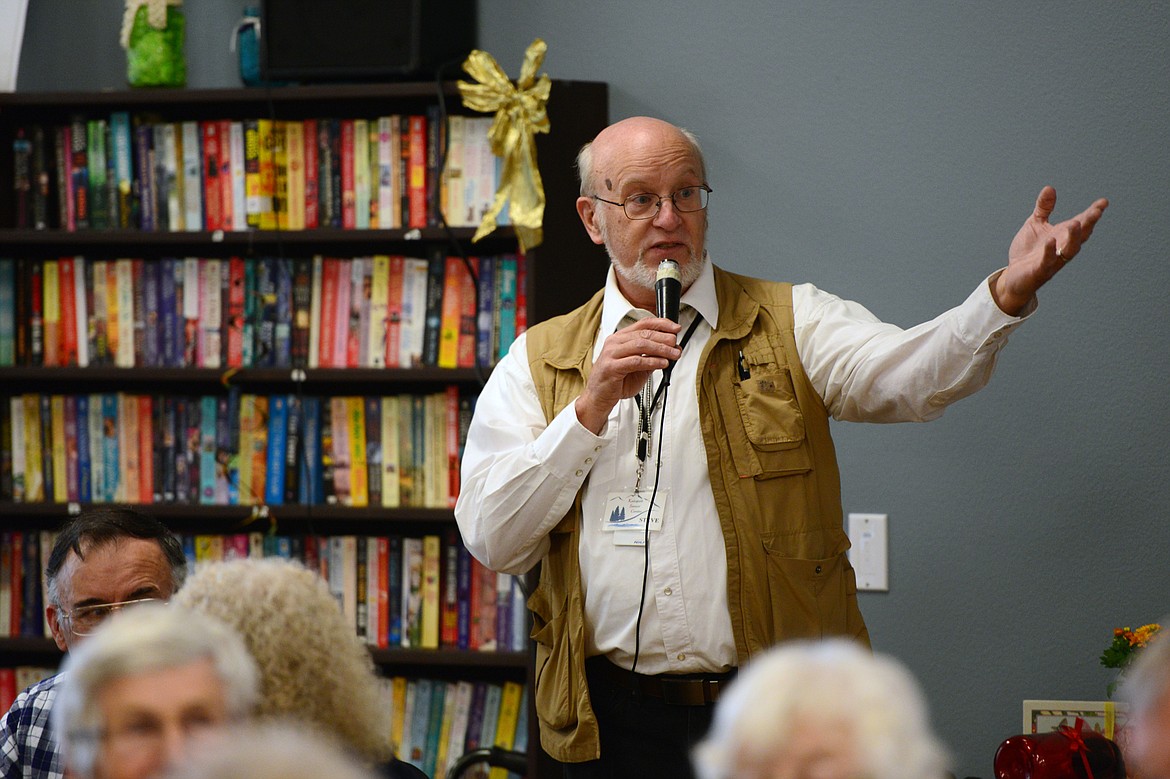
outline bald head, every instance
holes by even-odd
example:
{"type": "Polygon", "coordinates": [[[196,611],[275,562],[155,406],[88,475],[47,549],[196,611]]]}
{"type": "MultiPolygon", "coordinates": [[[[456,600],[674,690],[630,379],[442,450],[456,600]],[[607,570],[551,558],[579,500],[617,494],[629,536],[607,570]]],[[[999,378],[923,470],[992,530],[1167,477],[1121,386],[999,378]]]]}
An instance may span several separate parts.
{"type": "Polygon", "coordinates": [[[629,162],[663,164],[677,163],[693,168],[700,181],[706,181],[705,163],[696,137],[689,131],[657,118],[640,116],[621,120],[603,129],[594,140],[583,147],[578,156],[577,163],[581,186],[580,194],[585,196],[598,195],[608,197],[614,194],[616,186],[613,176],[613,170],[629,162]]]}

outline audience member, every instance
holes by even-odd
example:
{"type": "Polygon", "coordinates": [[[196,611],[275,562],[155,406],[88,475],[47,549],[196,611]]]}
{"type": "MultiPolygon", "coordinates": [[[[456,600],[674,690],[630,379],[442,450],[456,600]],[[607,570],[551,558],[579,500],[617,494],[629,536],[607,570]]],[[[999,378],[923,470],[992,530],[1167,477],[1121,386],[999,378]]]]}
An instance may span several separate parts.
{"type": "Polygon", "coordinates": [[[286,723],[269,722],[265,724],[257,724],[217,737],[213,749],[202,750],[167,773],[164,779],[378,779],[378,775],[344,751],[318,731],[286,723]]]}
{"type": "MultiPolygon", "coordinates": [[[[181,585],[186,574],[186,561],[179,542],[161,522],[125,507],[93,507],[70,521],[59,531],[44,572],[46,584],[46,617],[57,646],[67,653],[87,637],[105,617],[125,606],[152,600],[167,600],[181,585]]],[[[62,779],[62,762],[52,734],[50,715],[60,676],[55,675],[22,691],[0,724],[0,779],[62,779]]]]}
{"type": "Polygon", "coordinates": [[[184,757],[193,740],[213,730],[249,716],[258,696],[258,673],[254,662],[239,637],[222,623],[208,616],[159,603],[131,610],[112,619],[65,659],[52,718],[66,772],[76,779],[148,779],[184,757]]]}
{"type": "Polygon", "coordinates": [[[391,776],[420,776],[412,767],[393,758],[388,707],[383,704],[369,650],[358,637],[323,578],[298,563],[278,558],[236,560],[210,564],[196,572],[176,598],[176,603],[215,616],[238,630],[260,668],[262,692],[257,714],[263,718],[294,718],[333,736],[366,761],[376,763],[391,760],[386,769],[391,776]]]}
{"type": "Polygon", "coordinates": [[[776,646],[749,663],[717,704],[711,730],[692,752],[697,775],[703,779],[942,779],[946,774],[946,754],[930,728],[924,700],[916,682],[903,666],[888,656],[875,655],[854,641],[839,638],[816,642],[799,641],[776,646]]]}
{"type": "MultiPolygon", "coordinates": [[[[1170,638],[1158,634],[1146,647],[1127,673],[1122,688],[1122,697],[1128,704],[1127,739],[1123,756],[1131,775],[1147,779],[1170,779],[1170,638]]],[[[1170,630],[1170,614],[1159,622],[1163,631],[1170,630]]]]}

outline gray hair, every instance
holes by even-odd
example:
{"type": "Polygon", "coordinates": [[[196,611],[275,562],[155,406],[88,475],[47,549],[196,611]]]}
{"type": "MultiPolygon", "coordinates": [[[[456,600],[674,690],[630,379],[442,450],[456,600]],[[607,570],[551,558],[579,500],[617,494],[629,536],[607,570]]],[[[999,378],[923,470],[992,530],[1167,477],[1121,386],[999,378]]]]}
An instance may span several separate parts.
{"type": "Polygon", "coordinates": [[[718,704],[710,732],[692,753],[697,773],[703,779],[750,779],[769,776],[775,761],[791,748],[790,734],[798,723],[825,724],[828,728],[842,722],[852,735],[856,756],[871,779],[936,779],[944,775],[948,756],[929,726],[924,699],[915,680],[901,664],[889,657],[875,655],[854,642],[843,639],[829,639],[822,642],[797,641],[775,647],[747,665],[718,704]]]}
{"type": "Polygon", "coordinates": [[[88,779],[94,776],[100,742],[93,735],[102,731],[105,724],[98,702],[101,691],[112,682],[129,675],[183,666],[204,659],[210,659],[224,687],[227,710],[233,719],[251,715],[259,694],[259,676],[254,661],[240,638],[229,628],[214,618],[174,606],[161,604],[144,604],[115,614],[84,642],[66,656],[52,709],[52,722],[66,763],[77,777],[88,779]]]}
{"type": "MultiPolygon", "coordinates": [[[[597,194],[595,177],[596,173],[593,167],[592,142],[586,142],[579,151],[576,160],[576,167],[580,183],[579,195],[587,197],[591,197],[597,194]]],[[[680,127],[676,128],[691,146],[694,154],[699,164],[701,177],[706,181],[706,162],[700,145],[697,136],[689,130],[680,127]]]]}
{"type": "Polygon", "coordinates": [[[165,779],[322,779],[378,779],[379,775],[355,759],[318,730],[286,723],[271,722],[261,725],[254,725],[222,735],[215,740],[214,748],[201,750],[163,775],[165,779]]]}

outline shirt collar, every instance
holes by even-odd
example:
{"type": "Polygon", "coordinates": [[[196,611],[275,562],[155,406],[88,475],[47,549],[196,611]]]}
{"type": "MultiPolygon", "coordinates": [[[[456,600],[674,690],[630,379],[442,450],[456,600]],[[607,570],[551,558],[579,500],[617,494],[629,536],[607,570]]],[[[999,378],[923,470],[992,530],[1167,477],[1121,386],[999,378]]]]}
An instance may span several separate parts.
{"type": "MultiPolygon", "coordinates": [[[[680,302],[691,307],[698,312],[713,330],[718,320],[719,310],[713,275],[713,262],[709,254],[699,277],[683,295],[680,302]]],[[[628,314],[634,319],[642,319],[649,313],[637,308],[626,299],[617,286],[615,269],[611,265],[607,271],[600,331],[607,334],[615,331],[628,314]]]]}

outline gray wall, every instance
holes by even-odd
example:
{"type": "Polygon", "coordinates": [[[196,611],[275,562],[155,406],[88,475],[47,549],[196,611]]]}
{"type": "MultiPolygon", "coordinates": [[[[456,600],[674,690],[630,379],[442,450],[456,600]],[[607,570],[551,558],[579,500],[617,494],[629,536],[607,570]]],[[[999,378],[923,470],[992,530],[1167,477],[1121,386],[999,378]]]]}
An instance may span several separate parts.
{"type": "MultiPolygon", "coordinates": [[[[905,661],[924,684],[938,729],[956,754],[956,774],[990,777],[995,746],[1019,729],[1023,698],[1101,699],[1112,676],[1096,662],[1115,625],[1151,622],[1170,611],[1166,554],[1170,546],[1167,394],[1170,267],[1170,152],[1170,29],[1165,2],[806,2],[678,0],[664,3],[481,1],[481,44],[515,78],[527,43],[539,35],[550,44],[544,68],[554,78],[608,81],[613,118],[650,113],[692,128],[705,143],[713,185],[711,247],[716,261],[731,269],[772,278],[805,281],[859,300],[888,321],[910,326],[958,302],[1005,260],[1007,245],[1045,183],[1059,191],[1057,218],[1068,218],[1102,195],[1113,202],[1084,254],[1042,292],[1040,310],[1004,351],[993,385],[927,426],[836,425],[846,510],[890,514],[890,592],[861,595],[875,647],[905,661]]],[[[61,4],[32,0],[19,81],[21,91],[121,87],[123,60],[116,43],[121,2],[61,4]]],[[[188,1],[190,86],[238,85],[226,42],[242,2],[188,1]]]]}

